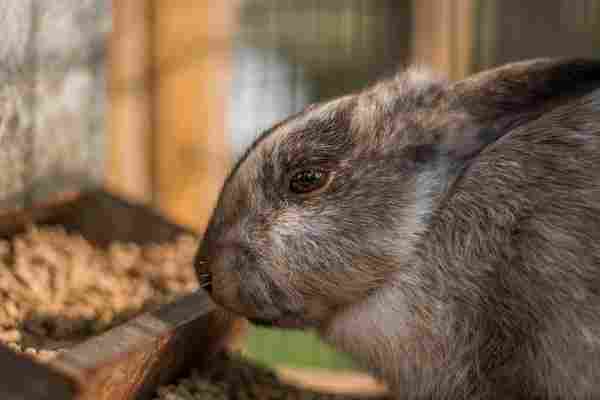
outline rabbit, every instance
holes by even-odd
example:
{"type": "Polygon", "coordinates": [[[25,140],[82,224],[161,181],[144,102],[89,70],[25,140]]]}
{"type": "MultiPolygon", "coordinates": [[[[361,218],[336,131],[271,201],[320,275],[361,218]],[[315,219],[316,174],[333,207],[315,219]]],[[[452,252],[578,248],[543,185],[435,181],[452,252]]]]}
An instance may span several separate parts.
{"type": "Polygon", "coordinates": [[[353,94],[310,106],[261,134],[234,166],[224,185],[194,262],[214,301],[225,309],[258,324],[291,329],[314,329],[328,343],[347,353],[385,382],[398,399],[600,399],[600,89],[600,62],[592,59],[556,59],[523,60],[482,72],[452,83],[421,68],[409,68],[353,94]]]}

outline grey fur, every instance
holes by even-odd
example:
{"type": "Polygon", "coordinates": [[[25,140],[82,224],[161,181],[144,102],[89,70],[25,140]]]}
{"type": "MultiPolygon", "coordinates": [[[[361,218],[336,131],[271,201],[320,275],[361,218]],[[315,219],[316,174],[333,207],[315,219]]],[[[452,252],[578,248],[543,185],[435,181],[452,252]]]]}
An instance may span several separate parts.
{"type": "Polygon", "coordinates": [[[511,64],[452,84],[437,79],[425,80],[422,73],[405,73],[353,95],[324,104],[315,105],[266,132],[241,159],[227,181],[197,257],[199,273],[211,272],[213,299],[231,311],[276,326],[314,327],[333,344],[347,351],[388,382],[400,399],[600,399],[600,202],[600,89],[600,63],[589,60],[539,60],[511,64]],[[288,190],[287,182],[293,172],[306,167],[320,167],[334,176],[326,187],[313,194],[298,196],[288,190]]]}

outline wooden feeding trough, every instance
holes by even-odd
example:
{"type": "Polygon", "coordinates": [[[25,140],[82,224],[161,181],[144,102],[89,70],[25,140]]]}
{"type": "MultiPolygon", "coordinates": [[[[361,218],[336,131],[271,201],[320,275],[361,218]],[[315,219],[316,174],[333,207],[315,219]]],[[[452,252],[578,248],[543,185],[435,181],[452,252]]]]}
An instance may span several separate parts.
{"type": "MultiPolygon", "coordinates": [[[[3,372],[0,382],[0,398],[5,399],[38,399],[117,400],[149,398],[159,385],[170,382],[192,365],[200,366],[223,348],[230,339],[233,321],[221,313],[202,290],[181,298],[175,302],[146,313],[69,348],[45,365],[0,345],[0,367],[3,372]]],[[[61,225],[68,231],[79,233],[87,240],[100,246],[116,241],[132,242],[140,245],[170,241],[178,235],[189,232],[141,206],[129,203],[102,190],[88,192],[63,194],[59,200],[25,211],[0,215],[0,232],[5,236],[17,234],[30,224],[61,225]]]]}

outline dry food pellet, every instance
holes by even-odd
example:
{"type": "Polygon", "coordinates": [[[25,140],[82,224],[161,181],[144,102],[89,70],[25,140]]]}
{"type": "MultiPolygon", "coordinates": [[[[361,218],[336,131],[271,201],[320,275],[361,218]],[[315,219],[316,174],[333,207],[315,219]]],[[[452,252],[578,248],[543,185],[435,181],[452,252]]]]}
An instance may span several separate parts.
{"type": "Polygon", "coordinates": [[[57,350],[66,348],[88,337],[102,332],[133,317],[142,312],[171,301],[197,288],[193,265],[194,254],[197,246],[197,238],[190,235],[182,235],[172,242],[142,246],[130,243],[113,243],[105,249],[94,245],[78,234],[68,233],[63,228],[54,226],[32,226],[24,233],[7,240],[0,240],[0,341],[10,345],[14,349],[44,360],[49,360],[57,354],[57,350]]]}

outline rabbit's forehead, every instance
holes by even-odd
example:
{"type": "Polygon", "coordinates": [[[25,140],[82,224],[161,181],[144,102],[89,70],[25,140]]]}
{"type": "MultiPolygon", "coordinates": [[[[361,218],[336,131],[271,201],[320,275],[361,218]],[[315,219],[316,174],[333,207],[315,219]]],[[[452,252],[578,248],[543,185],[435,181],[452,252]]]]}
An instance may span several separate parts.
{"type": "Polygon", "coordinates": [[[336,131],[340,134],[348,134],[347,130],[351,119],[351,113],[355,103],[354,96],[347,96],[324,103],[312,106],[268,131],[255,144],[253,150],[249,153],[240,170],[245,170],[249,174],[258,173],[260,167],[267,168],[271,166],[275,169],[282,166],[285,160],[292,158],[302,158],[312,149],[328,144],[334,138],[328,133],[336,131]]]}
{"type": "Polygon", "coordinates": [[[320,104],[309,107],[299,114],[274,129],[270,137],[265,140],[264,144],[266,150],[272,151],[287,144],[300,147],[304,140],[310,138],[317,139],[322,136],[324,130],[346,125],[350,121],[356,100],[356,96],[349,95],[320,104]]]}
{"type": "Polygon", "coordinates": [[[329,152],[333,154],[340,154],[350,146],[359,150],[363,148],[377,148],[396,138],[390,138],[389,130],[404,131],[396,126],[400,123],[407,124],[413,119],[421,120],[427,115],[430,108],[422,105],[431,103],[446,83],[433,77],[428,72],[420,70],[410,70],[398,77],[382,82],[356,94],[344,96],[327,102],[310,106],[301,112],[276,125],[258,138],[240,161],[234,172],[235,179],[251,185],[260,184],[261,178],[279,176],[282,167],[291,159],[304,157],[314,151],[329,152]],[[404,115],[412,116],[405,119],[404,115]]]}

